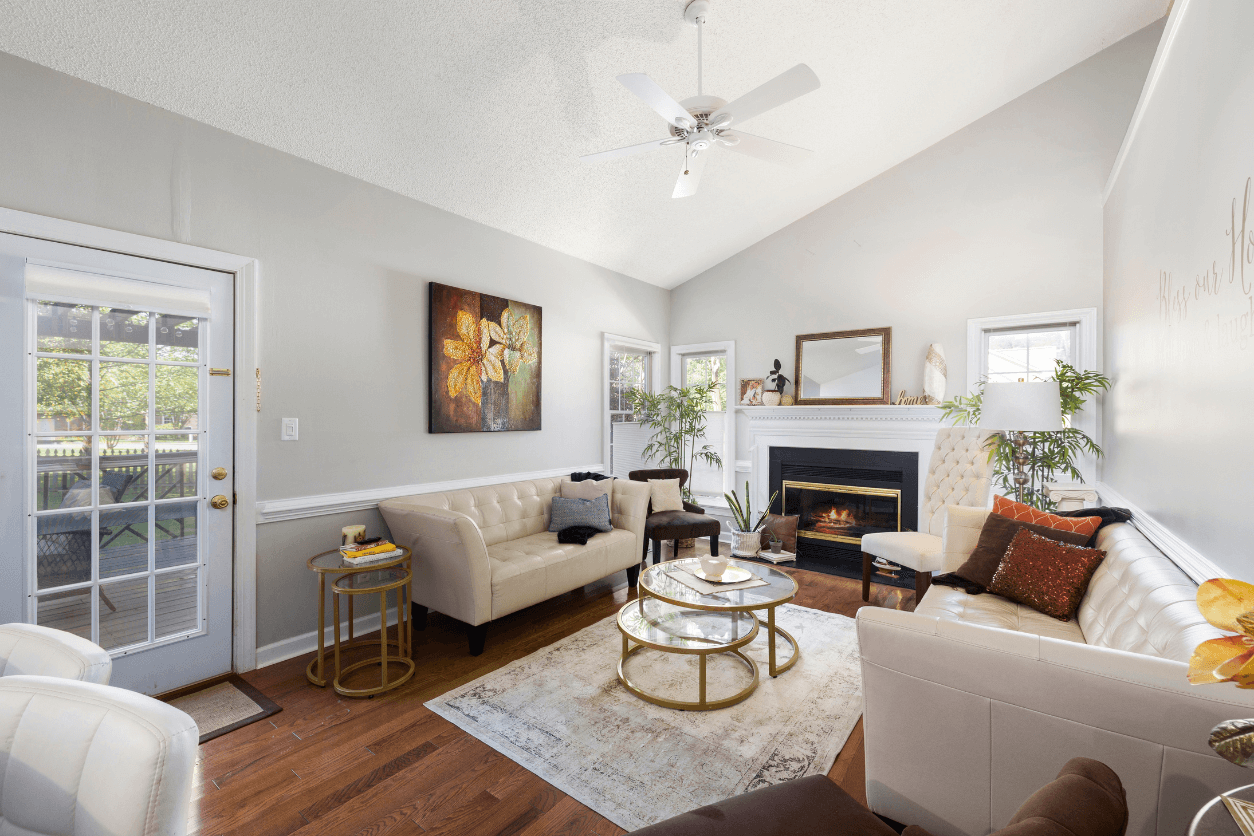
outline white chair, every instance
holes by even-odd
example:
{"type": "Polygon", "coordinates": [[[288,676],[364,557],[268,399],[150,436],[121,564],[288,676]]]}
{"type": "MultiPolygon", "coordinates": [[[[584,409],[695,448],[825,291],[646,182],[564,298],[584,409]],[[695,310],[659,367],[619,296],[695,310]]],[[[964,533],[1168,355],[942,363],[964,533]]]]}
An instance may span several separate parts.
{"type": "Polygon", "coordinates": [[[111,674],[111,658],[105,650],[88,640],[68,632],[31,624],[11,623],[0,626],[0,677],[19,675],[48,676],[108,685],[111,674]]]}
{"type": "Polygon", "coordinates": [[[199,733],[193,718],[176,708],[138,693],[104,685],[40,676],[9,676],[0,678],[0,831],[7,833],[130,836],[178,836],[186,833],[199,733]]]}
{"type": "Polygon", "coordinates": [[[874,558],[879,558],[914,570],[916,574],[916,601],[921,600],[930,585],[932,573],[954,571],[958,566],[945,566],[941,537],[947,505],[982,507],[988,503],[993,468],[984,442],[990,433],[986,430],[961,428],[943,428],[938,432],[925,483],[923,506],[919,510],[918,532],[886,532],[864,535],[861,540],[863,559],[863,601],[869,601],[874,558]]]}

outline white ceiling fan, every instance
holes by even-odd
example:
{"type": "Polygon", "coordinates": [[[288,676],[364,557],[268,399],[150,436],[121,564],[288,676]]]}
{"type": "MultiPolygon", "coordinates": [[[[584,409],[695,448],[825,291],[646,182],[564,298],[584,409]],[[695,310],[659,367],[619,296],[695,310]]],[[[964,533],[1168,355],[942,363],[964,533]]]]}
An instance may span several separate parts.
{"type": "Polygon", "coordinates": [[[684,19],[698,29],[698,95],[678,102],[644,73],[628,73],[617,76],[617,80],[669,122],[671,136],[663,139],[579,157],[583,162],[594,162],[631,155],[682,143],[685,148],[684,166],[672,195],[673,199],[696,194],[706,156],[716,144],[734,151],[779,164],[796,164],[808,158],[813,152],[800,147],[731,129],[732,122],[739,123],[820,88],[819,78],[807,65],[799,64],[729,103],[719,97],[702,95],[702,29],[710,9],[710,0],[691,0],[684,9],[684,19]]]}

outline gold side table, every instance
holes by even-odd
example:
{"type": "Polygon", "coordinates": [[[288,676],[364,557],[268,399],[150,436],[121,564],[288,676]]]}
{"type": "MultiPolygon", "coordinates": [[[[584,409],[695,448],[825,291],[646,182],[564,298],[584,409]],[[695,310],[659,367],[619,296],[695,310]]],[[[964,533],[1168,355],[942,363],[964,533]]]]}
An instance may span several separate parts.
{"type": "MultiPolygon", "coordinates": [[[[325,620],[326,580],[328,575],[336,576],[352,573],[364,572],[404,565],[408,566],[411,556],[410,548],[399,546],[403,554],[389,559],[362,565],[351,564],[343,559],[338,548],[326,551],[309,558],[306,566],[318,574],[319,588],[317,641],[318,647],[317,654],[307,667],[306,676],[311,683],[324,688],[329,683],[325,676],[325,620]]],[[[353,597],[348,599],[348,641],[339,645],[341,650],[362,646],[369,643],[354,639],[353,597]]],[[[390,640],[394,646],[397,641],[390,640]]]]}
{"type": "Polygon", "coordinates": [[[352,697],[370,697],[393,689],[405,683],[414,674],[415,664],[409,657],[411,651],[407,600],[405,592],[413,574],[409,568],[397,566],[390,568],[350,573],[336,579],[332,586],[335,639],[333,688],[340,695],[352,697]],[[381,632],[379,658],[365,659],[341,669],[340,658],[340,639],[339,595],[346,595],[350,603],[356,595],[379,594],[381,632]],[[366,688],[350,688],[341,684],[342,677],[358,669],[375,664],[380,665],[380,685],[366,688]],[[387,638],[387,593],[394,590],[397,598],[397,639],[394,643],[387,638]],[[389,680],[389,666],[393,664],[404,665],[405,671],[397,678],[389,680]],[[398,644],[399,655],[390,658],[388,651],[389,644],[398,644]]]}

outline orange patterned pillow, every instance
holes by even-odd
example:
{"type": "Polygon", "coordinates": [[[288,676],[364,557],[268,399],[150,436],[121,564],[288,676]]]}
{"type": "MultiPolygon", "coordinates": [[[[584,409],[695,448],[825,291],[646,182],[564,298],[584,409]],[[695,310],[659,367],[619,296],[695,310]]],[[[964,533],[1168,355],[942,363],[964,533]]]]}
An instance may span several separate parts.
{"type": "Polygon", "coordinates": [[[1016,520],[1058,530],[1074,532],[1090,537],[1096,532],[1102,521],[1100,516],[1084,517],[1064,517],[1042,511],[1025,504],[1014,501],[999,495],[994,497],[993,513],[1016,520]]]}

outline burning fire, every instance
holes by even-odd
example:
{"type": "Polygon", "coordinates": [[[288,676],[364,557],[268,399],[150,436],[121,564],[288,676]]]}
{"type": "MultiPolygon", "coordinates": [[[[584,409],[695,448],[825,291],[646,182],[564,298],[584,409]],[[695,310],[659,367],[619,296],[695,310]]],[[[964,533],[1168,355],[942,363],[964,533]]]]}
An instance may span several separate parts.
{"type": "Polygon", "coordinates": [[[826,531],[849,528],[859,525],[860,521],[852,511],[846,508],[829,507],[825,510],[817,512],[812,515],[812,522],[817,531],[826,531]]]}

